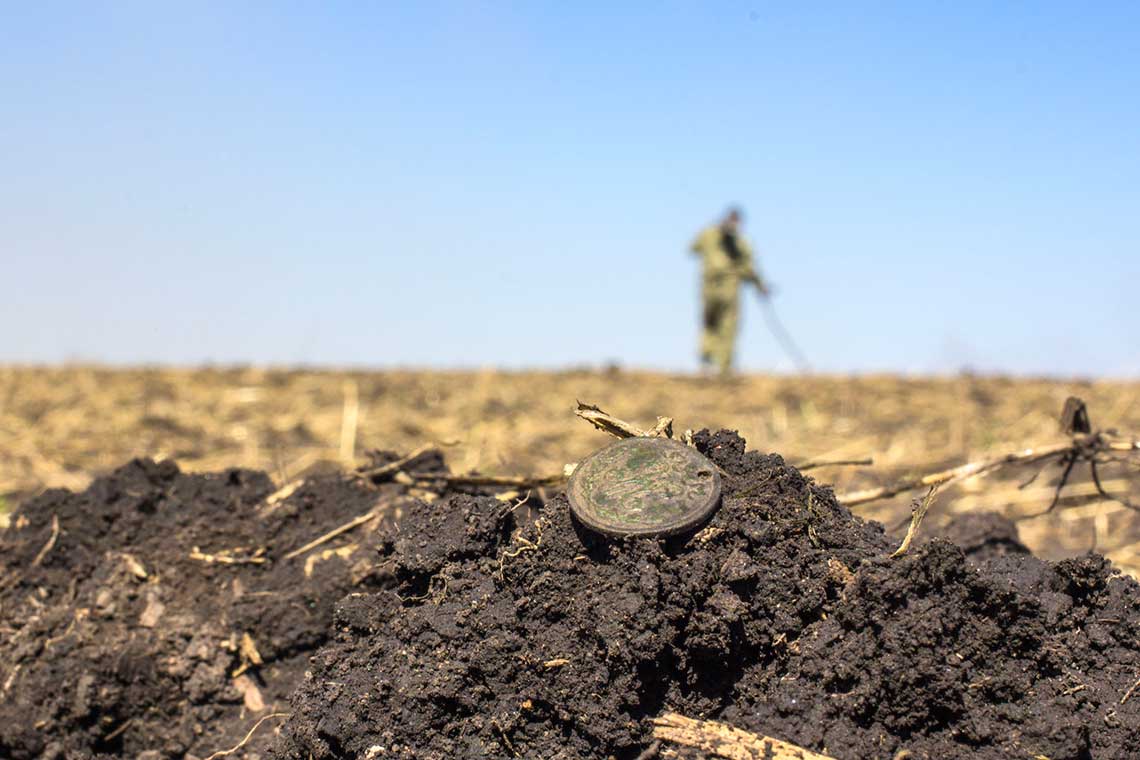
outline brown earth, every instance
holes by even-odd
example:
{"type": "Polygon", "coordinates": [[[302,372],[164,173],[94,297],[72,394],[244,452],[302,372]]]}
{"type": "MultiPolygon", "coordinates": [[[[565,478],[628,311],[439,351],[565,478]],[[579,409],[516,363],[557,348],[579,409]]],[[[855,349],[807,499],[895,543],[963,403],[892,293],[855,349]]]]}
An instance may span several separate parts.
{"type": "Polygon", "coordinates": [[[317,654],[272,756],[280,760],[339,758],[640,758],[653,751],[648,719],[666,711],[712,718],[841,758],[1127,758],[1140,754],[1140,701],[1126,698],[1140,673],[1140,586],[1096,555],[1050,564],[1024,553],[1000,519],[967,540],[972,552],[936,539],[907,557],[887,558],[893,544],[876,524],[864,523],[775,455],[744,454],[742,440],[730,433],[700,434],[695,444],[726,471],[724,507],[699,532],[678,538],[606,540],[576,525],[560,495],[534,521],[519,518],[493,499],[464,498],[414,509],[382,545],[394,562],[397,590],[349,596],[336,608],[336,638],[317,654]]]}
{"type": "MultiPolygon", "coordinates": [[[[184,475],[173,463],[136,460],[95,481],[82,493],[53,489],[23,505],[0,540],[0,757],[16,759],[106,756],[154,758],[202,757],[237,743],[253,718],[280,711],[308,665],[308,658],[329,636],[333,605],[349,591],[383,586],[390,573],[381,566],[367,529],[290,557],[291,553],[352,518],[371,516],[363,526],[398,517],[409,490],[395,484],[376,486],[337,474],[316,474],[289,491],[277,491],[265,473],[235,469],[205,475],[184,475]]],[[[439,468],[437,455],[424,455],[416,464],[423,469],[439,468]]]]}
{"type": "MultiPolygon", "coordinates": [[[[1025,553],[1010,522],[994,516],[960,518],[949,531],[963,547],[935,539],[898,560],[885,557],[897,542],[837,504],[830,493],[772,455],[745,454],[739,437],[698,433],[695,443],[726,471],[724,505],[697,534],[662,540],[605,541],[574,525],[561,495],[521,502],[455,492],[436,499],[390,471],[369,479],[312,473],[287,496],[261,474],[242,470],[188,476],[169,463],[132,462],[76,494],[52,490],[22,506],[2,540],[0,594],[0,757],[203,758],[251,739],[228,758],[518,757],[634,759],[651,745],[647,718],[668,710],[718,719],[843,758],[980,757],[1119,758],[1140,754],[1140,696],[1128,690],[1140,679],[1140,587],[1095,555],[1048,564],[1025,553]],[[307,550],[313,539],[351,521],[359,525],[307,550]]],[[[439,456],[427,452],[403,469],[441,473],[439,456]]],[[[393,461],[393,455],[373,455],[371,465],[393,461]]]]}

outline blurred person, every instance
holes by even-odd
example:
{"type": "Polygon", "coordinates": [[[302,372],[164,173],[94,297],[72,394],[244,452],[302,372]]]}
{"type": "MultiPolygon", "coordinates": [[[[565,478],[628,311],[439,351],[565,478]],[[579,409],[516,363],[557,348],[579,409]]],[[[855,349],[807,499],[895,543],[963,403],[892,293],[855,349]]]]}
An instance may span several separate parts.
{"type": "Polygon", "coordinates": [[[723,375],[728,374],[732,368],[739,318],[739,290],[742,283],[753,284],[764,297],[769,294],[769,287],[756,271],[751,247],[741,234],[742,212],[733,206],[720,221],[702,230],[691,245],[691,251],[702,259],[702,331],[700,354],[702,369],[714,369],[723,375]]]}

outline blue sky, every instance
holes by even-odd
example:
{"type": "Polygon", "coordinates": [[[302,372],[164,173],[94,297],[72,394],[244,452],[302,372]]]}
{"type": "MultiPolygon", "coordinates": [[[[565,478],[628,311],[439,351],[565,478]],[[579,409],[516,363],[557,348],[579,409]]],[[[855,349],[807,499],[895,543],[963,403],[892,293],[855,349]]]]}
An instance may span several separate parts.
{"type": "MultiPolygon", "coordinates": [[[[696,365],[697,270],[686,243],[728,203],[740,203],[783,319],[819,370],[952,372],[962,368],[1026,374],[1140,376],[1140,330],[1135,307],[1140,265],[1140,4],[1023,2],[647,3],[210,3],[10,3],[0,11],[0,250],[7,282],[0,303],[0,362],[233,363],[553,367],[621,361],[624,365],[689,370],[696,365]]],[[[744,368],[782,370],[790,367],[749,303],[739,346],[744,368]]]]}

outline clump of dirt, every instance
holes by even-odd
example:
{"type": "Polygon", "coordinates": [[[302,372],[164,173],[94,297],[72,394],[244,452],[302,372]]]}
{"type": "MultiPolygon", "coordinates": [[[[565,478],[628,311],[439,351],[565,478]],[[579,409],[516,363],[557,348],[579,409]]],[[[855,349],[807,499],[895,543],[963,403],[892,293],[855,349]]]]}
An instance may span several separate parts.
{"type": "MultiPolygon", "coordinates": [[[[406,489],[393,484],[372,485],[339,475],[318,476],[279,492],[263,473],[235,469],[211,475],[184,475],[173,463],[136,460],[97,480],[81,494],[54,489],[20,507],[0,542],[0,757],[18,759],[100,756],[150,758],[203,757],[238,744],[256,718],[279,712],[304,672],[310,654],[328,639],[334,604],[349,591],[381,587],[391,579],[374,546],[350,533],[291,558],[288,554],[350,519],[373,512],[377,521],[396,512],[407,499],[406,489]]],[[[272,734],[268,727],[246,746],[253,752],[264,750],[272,734]]]]}
{"type": "Polygon", "coordinates": [[[653,750],[651,718],[668,711],[718,720],[844,758],[1018,757],[1081,758],[1140,756],[1140,587],[1094,555],[1052,564],[1028,555],[1010,523],[993,516],[964,516],[934,539],[902,558],[887,557],[897,543],[837,504],[832,494],[774,456],[748,452],[738,435],[697,433],[694,443],[725,471],[723,506],[697,533],[667,539],[609,540],[575,524],[564,498],[504,501],[475,493],[434,496],[450,489],[441,456],[428,451],[404,463],[393,454],[374,454],[367,478],[328,473],[278,491],[264,474],[242,470],[189,476],[170,463],[135,460],[77,494],[52,490],[19,508],[0,548],[0,758],[202,758],[237,745],[263,718],[273,718],[228,758],[299,760],[330,758],[638,758],[653,750]],[[316,546],[313,540],[347,524],[354,527],[316,546]]]}
{"type": "Polygon", "coordinates": [[[967,537],[968,550],[937,538],[901,558],[887,558],[896,543],[837,504],[833,496],[775,456],[744,452],[744,442],[732,433],[699,433],[694,443],[725,471],[723,507],[694,535],[664,539],[608,540],[576,526],[561,495],[530,516],[495,499],[459,495],[436,505],[412,504],[399,527],[380,530],[379,550],[394,572],[393,588],[348,596],[335,609],[335,636],[314,657],[272,754],[279,760],[338,758],[639,758],[653,752],[650,718],[667,711],[720,720],[842,758],[1047,757],[1053,759],[1140,757],[1140,695],[1128,691],[1140,676],[1140,587],[1097,555],[1051,564],[1026,555],[1007,526],[993,521],[967,537]]]}

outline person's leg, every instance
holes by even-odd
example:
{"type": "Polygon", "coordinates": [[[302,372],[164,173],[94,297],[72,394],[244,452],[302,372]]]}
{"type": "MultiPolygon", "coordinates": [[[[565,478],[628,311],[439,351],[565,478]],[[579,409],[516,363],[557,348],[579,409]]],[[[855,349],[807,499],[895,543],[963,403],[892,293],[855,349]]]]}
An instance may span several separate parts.
{"type": "Polygon", "coordinates": [[[735,342],[738,324],[738,310],[735,297],[721,300],[715,334],[715,348],[714,359],[721,374],[729,374],[732,369],[735,342]]]}
{"type": "Polygon", "coordinates": [[[703,303],[702,326],[700,349],[700,359],[703,366],[715,365],[718,349],[718,332],[721,319],[722,301],[715,293],[710,292],[706,289],[702,298],[703,303]]]}

